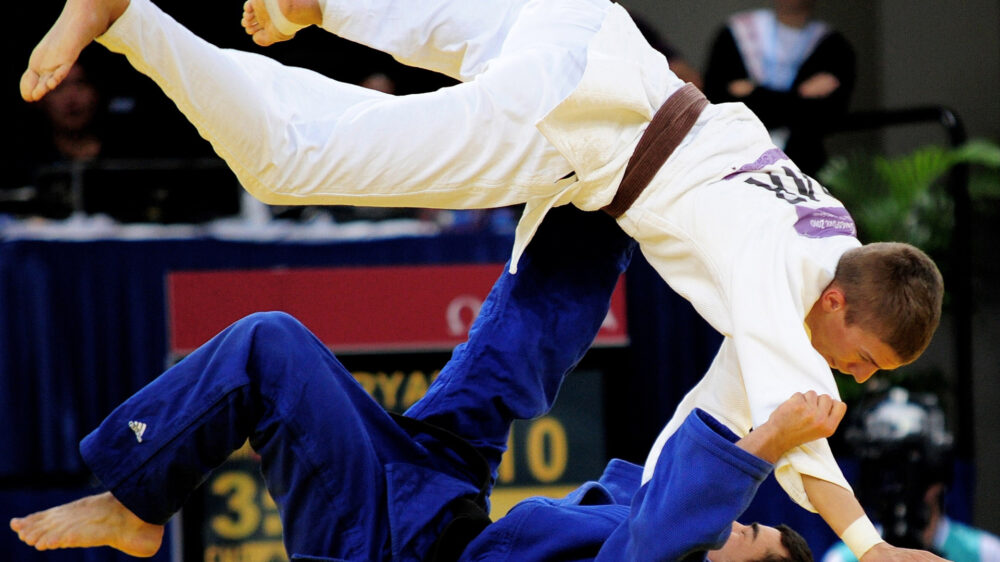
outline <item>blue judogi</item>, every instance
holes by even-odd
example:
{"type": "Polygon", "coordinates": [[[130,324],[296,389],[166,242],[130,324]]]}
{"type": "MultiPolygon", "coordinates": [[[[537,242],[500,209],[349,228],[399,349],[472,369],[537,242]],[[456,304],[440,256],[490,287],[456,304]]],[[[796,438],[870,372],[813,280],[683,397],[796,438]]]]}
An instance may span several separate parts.
{"type": "MultiPolygon", "coordinates": [[[[118,407],[81,445],[82,456],[98,478],[127,507],[146,521],[163,524],[202,480],[248,438],[261,459],[265,480],[282,516],[287,552],[349,560],[420,560],[451,515],[449,504],[456,498],[476,495],[480,486],[462,463],[433,437],[405,432],[363,389],[324,346],[293,318],[279,313],[255,314],[230,326],[118,407]],[[147,424],[140,443],[128,425],[132,420],[147,424]]],[[[495,477],[512,419],[536,417],[550,408],[563,377],[587,351],[605,317],[614,286],[630,260],[633,243],[607,215],[564,209],[546,221],[525,255],[518,275],[502,274],[484,304],[466,343],[458,347],[424,398],[406,414],[450,430],[471,442],[486,459],[495,477]]]]}
{"type": "MultiPolygon", "coordinates": [[[[365,561],[423,559],[446,524],[457,515],[456,499],[475,497],[481,490],[477,473],[451,446],[430,434],[401,427],[363,389],[325,346],[291,316],[275,312],[254,314],[233,324],[118,407],[81,445],[82,456],[98,478],[128,508],[147,522],[165,523],[204,478],[247,439],[261,457],[265,481],[281,512],[286,549],[293,558],[365,561]]],[[[512,420],[542,415],[552,405],[562,379],[587,350],[606,314],[615,283],[628,264],[633,245],[608,216],[564,208],[553,211],[528,248],[517,276],[504,272],[484,304],[466,343],[458,347],[425,396],[406,415],[447,429],[471,443],[486,460],[494,481],[512,420]]],[[[563,500],[531,498],[479,535],[462,555],[467,560],[656,560],[719,544],[771,466],[731,445],[736,437],[706,414],[699,413],[673,438],[654,479],[639,489],[639,466],[613,460],[600,481],[587,484],[563,500]]]]}
{"type": "Polygon", "coordinates": [[[694,410],[667,443],[652,479],[640,488],[642,467],[617,459],[611,461],[598,481],[586,483],[562,499],[530,498],[516,505],[506,516],[489,526],[465,551],[462,560],[524,562],[597,560],[601,562],[703,560],[705,551],[722,546],[731,531],[731,524],[748,506],[761,482],[771,472],[771,464],[735,446],[737,436],[704,411],[694,410]]]}

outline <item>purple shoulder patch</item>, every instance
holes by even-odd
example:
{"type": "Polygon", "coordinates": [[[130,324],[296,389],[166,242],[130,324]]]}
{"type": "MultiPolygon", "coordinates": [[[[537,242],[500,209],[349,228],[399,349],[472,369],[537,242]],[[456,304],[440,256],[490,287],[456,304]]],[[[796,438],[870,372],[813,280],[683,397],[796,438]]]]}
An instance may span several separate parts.
{"type": "Polygon", "coordinates": [[[738,169],[724,177],[725,181],[733,177],[742,173],[758,171],[781,160],[790,160],[783,151],[777,148],[772,148],[765,152],[753,162],[742,166],[738,169]]]}
{"type": "Polygon", "coordinates": [[[857,236],[856,225],[847,210],[841,207],[833,207],[811,208],[800,206],[795,206],[799,219],[795,224],[795,230],[801,235],[812,238],[822,238],[836,236],[857,236]]]}

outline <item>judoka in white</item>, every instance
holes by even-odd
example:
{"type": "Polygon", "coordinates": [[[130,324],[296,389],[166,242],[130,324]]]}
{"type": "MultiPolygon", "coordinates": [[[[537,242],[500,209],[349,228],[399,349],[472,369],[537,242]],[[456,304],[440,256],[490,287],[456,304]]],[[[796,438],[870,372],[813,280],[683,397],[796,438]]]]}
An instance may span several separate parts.
{"type": "MultiPolygon", "coordinates": [[[[448,74],[463,83],[428,94],[397,97],[330,80],[313,72],[283,66],[263,56],[216,48],[196,37],[146,0],[70,0],[54,27],[35,50],[21,84],[23,98],[36,101],[59,82],[65,66],[94,37],[158,83],[236,173],[247,190],[266,203],[478,208],[527,203],[515,240],[511,271],[548,208],[570,203],[585,210],[605,209],[616,197],[634,153],[659,108],[691,93],[669,69],[665,59],[645,42],[624,9],[605,0],[530,0],[393,2],[386,0],[250,0],[242,23],[262,45],[289,37],[302,24],[316,24],[335,34],[388,52],[402,62],[448,74]]],[[[689,122],[648,186],[613,215],[671,287],[687,299],[726,338],[706,377],[688,395],[651,452],[644,477],[649,479],[663,442],[692,409],[700,406],[742,436],[763,422],[789,393],[810,391],[838,396],[831,366],[863,382],[877,370],[895,368],[914,360],[927,345],[940,317],[942,282],[935,265],[918,249],[898,244],[861,246],[847,210],[773,146],[763,125],[741,104],[684,106],[689,122]]],[[[824,439],[792,450],[775,467],[778,480],[796,503],[818,512],[861,558],[937,559],[929,554],[895,549],[881,541],[843,477],[824,439]]]]}

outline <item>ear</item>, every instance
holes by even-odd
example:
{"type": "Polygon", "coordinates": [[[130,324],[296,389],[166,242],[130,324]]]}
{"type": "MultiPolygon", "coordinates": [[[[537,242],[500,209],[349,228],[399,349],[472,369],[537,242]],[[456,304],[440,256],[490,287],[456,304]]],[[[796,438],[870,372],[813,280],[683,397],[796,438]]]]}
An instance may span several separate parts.
{"type": "Polygon", "coordinates": [[[824,311],[829,312],[835,312],[844,309],[846,306],[846,298],[842,290],[835,284],[830,284],[824,291],[821,297],[821,301],[824,311]]]}

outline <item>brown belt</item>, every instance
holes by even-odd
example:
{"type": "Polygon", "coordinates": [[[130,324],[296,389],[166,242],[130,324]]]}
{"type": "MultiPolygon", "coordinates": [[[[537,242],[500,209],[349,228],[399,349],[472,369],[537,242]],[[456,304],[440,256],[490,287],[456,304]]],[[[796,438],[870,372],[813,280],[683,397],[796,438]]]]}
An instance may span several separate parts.
{"type": "Polygon", "coordinates": [[[656,113],[643,133],[635,150],[628,163],[622,180],[612,201],[601,209],[616,218],[625,213],[651,181],[659,169],[688,133],[708,103],[704,95],[692,84],[686,84],[668,98],[656,113]]]}

